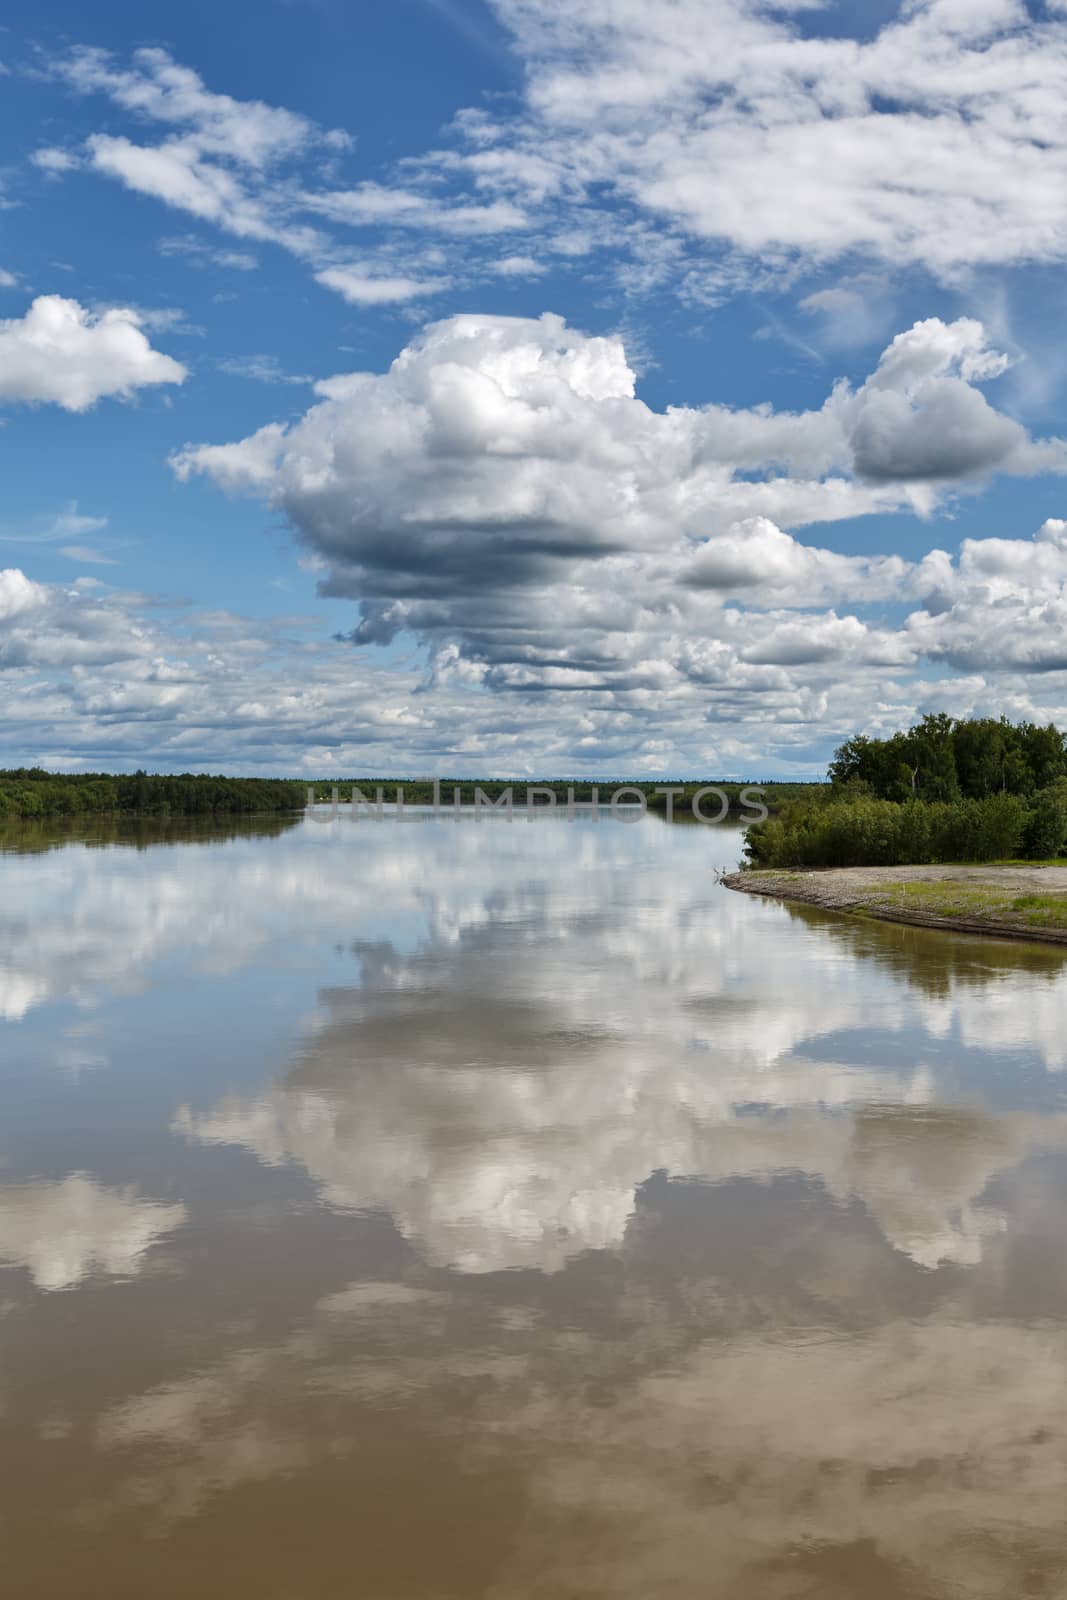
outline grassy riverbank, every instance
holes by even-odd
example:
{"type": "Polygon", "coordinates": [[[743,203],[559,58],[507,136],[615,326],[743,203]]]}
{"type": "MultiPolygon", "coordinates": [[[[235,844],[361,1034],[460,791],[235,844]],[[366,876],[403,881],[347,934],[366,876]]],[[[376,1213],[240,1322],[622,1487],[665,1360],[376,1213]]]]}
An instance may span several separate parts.
{"type": "Polygon", "coordinates": [[[1067,861],[1052,864],[1020,863],[1002,864],[901,866],[891,870],[867,867],[835,868],[813,871],[746,870],[725,877],[725,886],[742,892],[890,921],[960,931],[1067,944],[1067,861]]]}

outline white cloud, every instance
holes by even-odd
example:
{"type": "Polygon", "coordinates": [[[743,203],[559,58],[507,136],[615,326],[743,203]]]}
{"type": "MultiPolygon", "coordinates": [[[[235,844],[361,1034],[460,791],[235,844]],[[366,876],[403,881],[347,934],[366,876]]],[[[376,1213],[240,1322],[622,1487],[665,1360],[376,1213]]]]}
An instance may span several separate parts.
{"type": "Polygon", "coordinates": [[[962,671],[1067,672],[1067,521],[1050,518],[1029,541],[1005,539],[964,540],[955,567],[945,555],[926,564],[925,609],[909,616],[906,631],[915,648],[962,671]]]}
{"type": "MultiPolygon", "coordinates": [[[[135,51],[130,68],[117,67],[107,51],[80,48],[53,61],[52,72],[80,94],[104,94],[138,121],[161,123],[171,130],[159,144],[141,144],[123,134],[95,133],[85,141],[84,159],[92,169],[165,204],[245,238],[271,241],[304,258],[321,249],[326,242],[318,230],[288,221],[286,201],[272,187],[272,170],[317,148],[346,149],[347,135],[324,131],[304,116],[257,101],[240,101],[208,90],[198,75],[158,48],[135,51]]],[[[83,157],[47,149],[36,154],[36,164],[54,175],[81,164],[83,157]]],[[[238,253],[230,263],[244,268],[248,261],[238,253]]]]}
{"type": "Polygon", "coordinates": [[[0,288],[13,288],[17,286],[18,280],[16,276],[6,269],[0,268],[0,288]]]}
{"type": "Polygon", "coordinates": [[[801,545],[777,528],[756,522],[725,537],[739,566],[713,575],[737,596],[693,581],[694,548],[683,544],[661,555],[601,555],[567,569],[559,581],[516,586],[511,596],[471,586],[467,598],[401,599],[368,606],[357,636],[369,642],[404,626],[429,634],[432,650],[380,665],[373,650],[327,637],[325,624],[306,617],[260,618],[154,610],[145,599],[82,577],[67,585],[41,585],[14,568],[0,579],[0,765],[54,764],[57,751],[74,767],[251,772],[543,772],[819,773],[843,734],[857,728],[888,733],[929,709],[1067,723],[1067,689],[1062,672],[1031,670],[1042,649],[1046,669],[1061,647],[1052,620],[1024,660],[1016,614],[1003,599],[956,595],[959,569],[947,553],[934,551],[916,566],[892,557],[846,557],[801,545]],[[948,659],[948,651],[975,662],[961,678],[929,677],[923,658],[948,659]],[[744,539],[752,540],[763,579],[745,562],[744,539]]]}
{"type": "Polygon", "coordinates": [[[828,261],[859,253],[948,273],[977,264],[1062,259],[1067,251],[1067,201],[1057,178],[1067,144],[1064,104],[1064,23],[1032,17],[1020,0],[961,6],[942,0],[914,0],[865,39],[804,32],[804,6],[777,6],[763,0],[602,0],[576,11],[553,0],[491,0],[498,17],[512,31],[527,67],[526,116],[494,125],[484,116],[467,119],[473,142],[467,165],[486,189],[516,197],[609,185],[622,198],[691,234],[762,259],[828,261]]]}
{"type": "Polygon", "coordinates": [[[90,565],[116,565],[115,560],[92,547],[81,545],[61,547],[59,553],[71,560],[90,565]]]}
{"type": "Polygon", "coordinates": [[[285,384],[308,385],[314,381],[307,375],[291,374],[284,371],[276,357],[268,354],[251,355],[220,358],[217,369],[229,375],[269,384],[285,384]]]}
{"type": "Polygon", "coordinates": [[[5,569],[0,572],[0,622],[7,623],[12,619],[43,604],[46,598],[46,591],[42,586],[32,582],[20,569],[5,569]]]}
{"type": "MultiPolygon", "coordinates": [[[[259,101],[241,101],[208,90],[195,72],[174,61],[164,49],[146,48],[134,52],[130,69],[116,68],[109,53],[95,49],[77,49],[53,63],[54,72],[80,93],[103,93],[140,119],[172,125],[192,136],[199,151],[258,169],[284,156],[291,156],[324,137],[309,119],[281,108],[269,106],[259,101]]],[[[338,134],[324,136],[327,142],[337,145],[338,134]]]]}
{"type": "Polygon", "coordinates": [[[49,537],[66,537],[100,531],[108,525],[108,517],[81,514],[77,501],[71,501],[64,511],[56,515],[52,522],[49,532],[49,537]]]}
{"type": "MultiPolygon", "coordinates": [[[[681,406],[657,413],[640,401],[620,338],[584,336],[549,314],[537,320],[467,315],[429,326],[382,375],[352,374],[317,385],[322,400],[293,426],[271,424],[239,443],[187,447],[173,462],[180,476],[204,472],[230,492],[252,492],[284,511],[312,551],[328,563],[325,592],[361,599],[360,642],[384,642],[402,627],[438,642],[458,641],[463,653],[493,671],[495,686],[591,686],[638,677],[661,687],[698,669],[699,641],[716,640],[750,665],[797,665],[800,645],[767,616],[746,616],[741,647],[736,612],[722,610],[727,595],[765,606],[810,606],[845,597],[866,603],[913,598],[911,568],[899,559],[845,557],[803,545],[782,529],[884,509],[932,509],[945,488],[999,471],[1067,471],[1067,448],[1060,440],[1034,442],[1020,425],[992,408],[975,385],[1004,370],[976,321],[923,321],[894,340],[865,384],[836,383],[821,408],[802,413],[681,406]]],[[[890,642],[865,622],[829,615],[822,631],[809,629],[809,661],[845,654],[904,666],[913,646],[890,642]]]]}
{"type": "MultiPolygon", "coordinates": [[[[381,230],[392,265],[371,275],[410,282],[423,279],[411,235],[430,236],[446,262],[441,277],[488,279],[502,271],[498,237],[523,229],[538,246],[516,258],[540,261],[545,253],[610,251],[597,265],[629,294],[667,285],[697,304],[755,283],[829,264],[919,266],[953,282],[976,266],[1062,260],[1067,254],[1067,202],[1058,176],[1067,152],[1067,20],[1032,17],[1020,0],[956,9],[945,0],[913,0],[865,39],[806,30],[808,5],[753,0],[599,0],[575,12],[554,0],[490,0],[527,68],[519,111],[461,110],[443,148],[405,159],[395,173],[350,184],[311,165],[324,151],[344,152],[350,140],[296,112],[215,92],[161,49],[140,50],[123,66],[103,51],[77,50],[53,62],[53,73],[81,94],[105,94],[131,121],[163,129],[159,143],[108,130],[93,134],[82,152],[43,149],[32,159],[53,177],[82,164],[242,238],[274,242],[323,270],[339,266],[337,243],[318,223],[381,230]]],[[[842,342],[880,336],[882,319],[863,305],[808,301],[842,342]]]]}
{"type": "Polygon", "coordinates": [[[22,319],[0,320],[0,401],[31,404],[54,403],[73,413],[87,410],[103,397],[129,398],[140,388],[184,382],[187,370],[174,359],[153,349],[140,327],[137,312],[117,307],[95,316],[75,301],[49,294],[35,299],[22,319]]]}
{"type": "Polygon", "coordinates": [[[988,348],[982,324],[964,317],[949,325],[933,317],[898,335],[884,352],[877,369],[856,396],[856,415],[849,420],[854,466],[859,475],[874,479],[953,479],[996,469],[1024,473],[1067,470],[1067,447],[1059,440],[1034,445],[1021,425],[993,409],[974,384],[999,376],[1009,364],[1006,357],[988,348]]]}
{"type": "Polygon", "coordinates": [[[543,274],[546,268],[529,255],[509,255],[491,263],[490,270],[499,276],[521,278],[535,277],[543,274]]]}
{"type": "Polygon", "coordinates": [[[227,269],[245,272],[255,270],[259,264],[256,256],[248,251],[244,251],[213,248],[192,235],[167,236],[159,241],[159,252],[165,256],[179,256],[188,259],[192,265],[202,267],[208,264],[214,264],[227,269]]]}
{"type": "Polygon", "coordinates": [[[32,153],[30,159],[33,165],[50,176],[57,177],[77,169],[81,164],[81,159],[78,154],[59,147],[42,147],[32,153]]]}
{"type": "MultiPolygon", "coordinates": [[[[641,400],[621,339],[576,333],[557,318],[461,317],[431,325],[382,373],[347,373],[315,383],[317,402],[293,423],[274,422],[231,444],[189,446],[174,459],[180,476],[201,471],[229,492],[252,493],[287,514],[326,593],[360,602],[347,642],[317,638],[308,619],[256,621],[224,614],[158,621],[145,601],[82,579],[66,588],[42,586],[15,569],[5,574],[0,664],[9,686],[0,738],[19,761],[66,747],[94,763],[283,770],[547,770],[818,771],[841,734],[857,726],[887,732],[931,706],[1067,721],[1063,524],[1052,519],[1034,540],[965,540],[958,558],[933,548],[919,561],[871,553],[847,556],[802,539],[805,524],[898,509],[934,511],[954,484],[963,489],[994,471],[1063,471],[1063,443],[1035,440],[981,394],[1006,366],[975,320],[921,322],[892,340],[865,382],[829,384],[824,404],[805,412],[684,406],[655,411],[641,400]],[[401,667],[378,668],[373,650],[403,630],[422,642],[401,667]],[[968,674],[953,685],[930,661],[968,674]]],[[[86,537],[104,522],[70,505],[46,530],[73,559],[93,564],[103,553],[86,537]]],[[[255,361],[236,370],[271,381],[287,375],[255,361]]]]}
{"type": "Polygon", "coordinates": [[[528,218],[511,201],[500,199],[484,204],[453,203],[407,190],[367,182],[354,189],[304,194],[303,199],[308,208],[334,221],[354,225],[375,225],[386,223],[412,228],[432,228],[445,233],[473,236],[484,234],[492,235],[528,227],[528,218]]]}
{"type": "MultiPolygon", "coordinates": [[[[890,286],[885,277],[867,273],[855,279],[843,279],[834,286],[813,292],[800,299],[799,308],[808,316],[815,319],[819,349],[832,351],[879,342],[888,334],[891,323],[890,309],[892,302],[890,286]]],[[[769,328],[767,336],[772,336],[776,330],[769,328]]]]}
{"type": "MultiPolygon", "coordinates": [[[[332,238],[318,226],[298,219],[297,212],[350,225],[385,221],[402,231],[431,229],[446,238],[490,237],[526,225],[521,209],[505,198],[451,200],[368,182],[351,189],[301,189],[286,169],[320,151],[343,152],[351,141],[338,130],[326,132],[304,116],[257,101],[242,101],[208,90],[198,75],[156,48],[136,51],[129,68],[119,67],[106,51],[76,50],[54,62],[52,71],[81,94],[103,94],[137,120],[164,124],[169,131],[159,143],[146,143],[125,133],[95,132],[85,140],[83,156],[50,150],[37,153],[36,164],[53,175],[83,164],[131,189],[243,239],[272,243],[313,264],[319,281],[357,304],[392,303],[447,287],[447,277],[416,275],[393,255],[377,266],[365,268],[344,261],[332,238]]],[[[257,263],[246,251],[210,251],[197,240],[165,240],[163,249],[247,271],[257,263]]]]}
{"type": "Polygon", "coordinates": [[[335,290],[349,303],[360,305],[393,304],[441,292],[449,287],[449,279],[421,280],[398,276],[375,275],[358,267],[338,266],[324,269],[315,273],[316,280],[325,287],[335,290]]]}
{"type": "Polygon", "coordinates": [[[288,225],[278,219],[272,207],[248,189],[242,177],[216,162],[206,160],[195,141],[173,140],[158,146],[139,146],[124,136],[92,135],[86,143],[91,165],[99,172],[119,179],[126,187],[162,200],[166,205],[219,225],[242,237],[275,242],[301,256],[309,255],[322,243],[321,236],[312,229],[288,225]]]}

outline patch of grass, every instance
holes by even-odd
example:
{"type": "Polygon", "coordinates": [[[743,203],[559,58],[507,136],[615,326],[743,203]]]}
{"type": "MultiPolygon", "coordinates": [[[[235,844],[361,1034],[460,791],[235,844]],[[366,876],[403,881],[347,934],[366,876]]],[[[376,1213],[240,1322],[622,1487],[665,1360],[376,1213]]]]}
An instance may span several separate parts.
{"type": "Polygon", "coordinates": [[[985,866],[1009,866],[1030,868],[1051,867],[1062,867],[1067,866],[1067,857],[1037,859],[1015,858],[998,860],[981,864],[985,866]]]}
{"type": "Polygon", "coordinates": [[[867,907],[886,910],[910,906],[936,916],[1000,922],[1007,926],[1067,928],[1067,895],[1030,893],[1016,896],[1009,888],[1001,889],[994,885],[974,885],[949,881],[896,881],[889,880],[865,897],[862,903],[867,907]]]}
{"type": "Polygon", "coordinates": [[[985,885],[970,885],[948,881],[907,881],[880,885],[879,893],[889,896],[893,902],[918,902],[924,909],[945,914],[981,914],[1007,909],[1010,903],[1009,892],[985,885]]]}
{"type": "Polygon", "coordinates": [[[1028,894],[1015,898],[1012,903],[1012,910],[1023,914],[1024,920],[1033,925],[1067,926],[1067,897],[1052,895],[1028,894]]]}

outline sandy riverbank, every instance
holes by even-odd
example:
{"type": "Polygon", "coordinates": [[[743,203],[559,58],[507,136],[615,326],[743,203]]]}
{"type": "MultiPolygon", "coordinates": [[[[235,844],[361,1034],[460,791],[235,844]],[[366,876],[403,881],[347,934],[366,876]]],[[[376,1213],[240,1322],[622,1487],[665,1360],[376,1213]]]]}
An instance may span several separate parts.
{"type": "Polygon", "coordinates": [[[1067,865],[950,865],[751,871],[733,873],[722,879],[727,887],[744,892],[819,906],[826,909],[916,925],[1067,945],[1067,865]]]}

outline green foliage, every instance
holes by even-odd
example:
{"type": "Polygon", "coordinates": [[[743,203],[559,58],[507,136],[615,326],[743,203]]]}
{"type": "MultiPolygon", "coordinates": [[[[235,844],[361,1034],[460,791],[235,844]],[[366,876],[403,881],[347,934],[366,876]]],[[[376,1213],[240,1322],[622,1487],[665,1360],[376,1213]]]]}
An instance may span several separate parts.
{"type": "Polygon", "coordinates": [[[1024,855],[1031,859],[1052,859],[1061,855],[1067,843],[1067,779],[1062,779],[1034,794],[1022,846],[1024,855]]]}
{"type": "MultiPolygon", "coordinates": [[[[752,815],[760,801],[771,813],[824,792],[826,785],[812,783],[723,781],[712,778],[698,781],[664,778],[650,781],[608,777],[600,780],[558,779],[537,780],[535,804],[547,806],[546,791],[553,793],[557,805],[566,805],[570,789],[577,804],[589,804],[596,790],[601,805],[607,806],[614,791],[623,787],[643,793],[649,812],[667,813],[668,796],[655,793],[656,789],[674,788],[671,814],[680,821],[692,820],[692,799],[701,788],[714,786],[726,794],[730,816],[752,815]],[[747,800],[741,798],[747,788],[757,792],[747,800]]],[[[376,804],[379,790],[385,806],[394,806],[401,791],[405,806],[431,805],[435,796],[432,779],[365,778],[337,779],[312,783],[317,802],[329,804],[335,787],[342,804],[347,804],[353,789],[358,789],[371,805],[376,804]]],[[[478,789],[493,803],[511,788],[515,807],[526,805],[527,785],[525,780],[445,778],[438,781],[441,806],[473,805],[478,789]]],[[[715,815],[721,804],[714,795],[700,802],[704,813],[715,815]]]]}
{"type": "MultiPolygon", "coordinates": [[[[35,768],[0,771],[0,820],[73,818],[94,815],[131,815],[166,818],[293,812],[303,808],[309,791],[306,783],[266,779],[240,779],[203,775],[158,776],[141,771],[128,775],[54,774],[35,768]]],[[[355,786],[374,804],[379,788],[386,804],[393,805],[400,788],[407,806],[430,804],[434,793],[430,780],[363,779],[312,783],[317,799],[329,803],[335,785],[345,802],[355,786]]],[[[717,784],[727,796],[731,815],[751,816],[759,797],[770,810],[819,794],[825,785],[777,783],[760,786],[733,782],[717,784]],[[747,786],[762,793],[743,800],[747,786]]],[[[459,779],[440,781],[440,803],[450,807],[456,790],[461,804],[472,804],[478,787],[493,801],[512,787],[516,806],[526,804],[526,784],[494,779],[459,779]]],[[[673,814],[681,820],[692,820],[691,802],[702,783],[664,780],[626,785],[641,790],[651,811],[666,812],[667,796],[654,794],[655,788],[674,787],[673,814]]],[[[537,804],[546,804],[544,789],[552,790],[558,804],[566,804],[568,787],[573,788],[576,801],[588,803],[593,794],[590,781],[562,780],[538,784],[537,804]]],[[[606,806],[613,791],[627,782],[621,779],[598,782],[600,801],[606,806]]],[[[704,811],[714,814],[720,803],[711,796],[704,801],[704,811]]]]}
{"type": "Polygon", "coordinates": [[[985,798],[935,802],[912,800],[901,802],[863,798],[808,804],[748,829],[745,849],[753,864],[763,867],[799,867],[893,866],[947,861],[974,862],[1017,857],[1035,816],[1019,796],[997,794],[985,798]]]}
{"type": "Polygon", "coordinates": [[[986,798],[998,793],[1030,796],[1067,777],[1067,748],[1063,734],[1052,725],[1045,727],[992,719],[954,720],[943,714],[928,715],[918,724],[881,741],[861,735],[846,741],[836,752],[828,770],[831,783],[837,789],[860,784],[876,799],[902,801],[912,798],[933,801],[986,798]]]}
{"type": "Polygon", "coordinates": [[[869,866],[998,860],[1022,854],[1029,859],[1055,858],[1067,845],[1067,745],[1059,729],[993,719],[955,720],[941,714],[925,717],[919,724],[881,740],[859,734],[841,744],[829,766],[830,787],[820,796],[799,804],[787,802],[777,819],[748,829],[745,848],[753,863],[763,866],[869,866]]]}
{"type": "Polygon", "coordinates": [[[0,819],[33,819],[79,817],[104,814],[187,817],[290,812],[302,808],[306,798],[305,785],[283,780],[194,775],[162,776],[140,772],[130,775],[80,774],[51,774],[37,768],[0,771],[0,819]]]}

